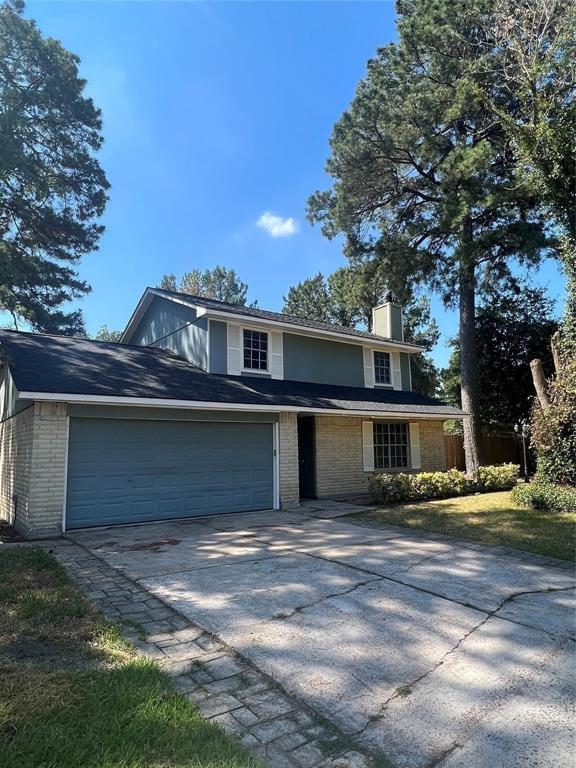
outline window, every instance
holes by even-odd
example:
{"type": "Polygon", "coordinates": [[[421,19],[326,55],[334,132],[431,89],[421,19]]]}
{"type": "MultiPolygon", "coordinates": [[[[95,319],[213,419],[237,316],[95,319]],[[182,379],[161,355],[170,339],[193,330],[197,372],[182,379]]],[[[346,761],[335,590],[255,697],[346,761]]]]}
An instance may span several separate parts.
{"type": "Polygon", "coordinates": [[[374,448],[374,465],[375,469],[386,469],[409,468],[408,455],[408,425],[404,423],[389,423],[375,422],[373,426],[374,448]]]}
{"type": "Polygon", "coordinates": [[[390,354],[386,352],[376,351],[374,353],[374,369],[375,383],[380,384],[391,384],[390,354]]]}
{"type": "Polygon", "coordinates": [[[248,369],[266,371],[268,370],[268,334],[264,332],[249,330],[243,330],[243,368],[248,369]]]}

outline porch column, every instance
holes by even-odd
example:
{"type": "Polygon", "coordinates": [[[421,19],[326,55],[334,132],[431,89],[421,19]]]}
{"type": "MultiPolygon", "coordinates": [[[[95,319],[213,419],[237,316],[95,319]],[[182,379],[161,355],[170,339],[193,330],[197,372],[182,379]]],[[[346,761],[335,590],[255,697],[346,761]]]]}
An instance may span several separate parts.
{"type": "Polygon", "coordinates": [[[280,489],[280,505],[283,509],[299,505],[298,435],[297,424],[297,414],[290,412],[281,412],[279,420],[279,459],[280,489]]]}

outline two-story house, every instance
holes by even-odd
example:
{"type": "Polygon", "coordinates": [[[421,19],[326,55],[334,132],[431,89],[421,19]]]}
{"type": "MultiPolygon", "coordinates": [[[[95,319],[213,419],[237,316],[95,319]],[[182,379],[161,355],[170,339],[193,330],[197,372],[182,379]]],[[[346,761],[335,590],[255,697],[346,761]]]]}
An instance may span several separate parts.
{"type": "Polygon", "coordinates": [[[148,287],[130,319],[119,344],[4,330],[0,331],[3,365],[1,391],[0,516],[28,536],[54,535],[68,529],[255,510],[289,508],[304,498],[337,498],[365,494],[372,472],[446,470],[442,420],[464,416],[459,410],[412,391],[410,356],[422,349],[404,340],[401,308],[388,300],[374,309],[372,333],[148,287]]]}

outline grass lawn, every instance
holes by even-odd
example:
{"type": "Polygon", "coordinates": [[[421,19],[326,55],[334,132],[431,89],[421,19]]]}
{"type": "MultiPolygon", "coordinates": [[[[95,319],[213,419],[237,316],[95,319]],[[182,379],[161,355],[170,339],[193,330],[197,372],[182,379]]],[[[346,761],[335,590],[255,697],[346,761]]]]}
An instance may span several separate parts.
{"type": "Polygon", "coordinates": [[[195,707],[175,692],[168,677],[155,664],[138,658],[115,626],[104,620],[83,595],[69,580],[63,568],[45,551],[25,548],[0,552],[0,768],[189,768],[256,768],[257,764],[244,748],[226,736],[220,728],[204,719],[195,707]]]}
{"type": "Polygon", "coordinates": [[[377,523],[390,524],[433,531],[492,544],[502,545],[566,560],[574,559],[576,550],[576,514],[535,511],[518,506],[512,499],[509,492],[499,492],[424,502],[396,505],[362,514],[360,519],[377,523]]]}

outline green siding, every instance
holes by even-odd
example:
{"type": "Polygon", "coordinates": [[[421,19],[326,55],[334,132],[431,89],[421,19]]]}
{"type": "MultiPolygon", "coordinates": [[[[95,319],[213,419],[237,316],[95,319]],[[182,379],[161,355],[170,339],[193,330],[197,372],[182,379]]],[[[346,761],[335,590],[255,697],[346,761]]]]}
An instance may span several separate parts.
{"type": "Polygon", "coordinates": [[[391,326],[390,331],[391,338],[397,340],[402,340],[403,336],[402,333],[402,311],[401,307],[395,305],[391,305],[390,310],[390,322],[391,326]]]}
{"type": "Polygon", "coordinates": [[[411,391],[410,354],[402,352],[400,352],[400,365],[401,371],[402,389],[406,391],[411,391]]]}
{"type": "Polygon", "coordinates": [[[69,404],[69,417],[116,419],[152,420],[169,421],[213,421],[236,422],[274,422],[278,420],[278,415],[274,413],[253,413],[228,411],[184,409],[149,407],[93,405],[69,404]]]}
{"type": "Polygon", "coordinates": [[[132,336],[130,343],[145,346],[154,346],[167,349],[183,357],[203,369],[207,369],[207,319],[203,317],[196,319],[196,313],[193,308],[159,297],[155,297],[132,336]]]}
{"type": "Polygon", "coordinates": [[[363,354],[362,347],[357,345],[323,340],[301,335],[284,333],[283,337],[284,355],[284,376],[285,380],[305,381],[324,384],[333,384],[364,387],[363,354]]]}
{"type": "Polygon", "coordinates": [[[209,341],[210,349],[209,360],[210,372],[214,373],[223,374],[227,373],[227,323],[214,320],[209,320],[209,341]]]}

